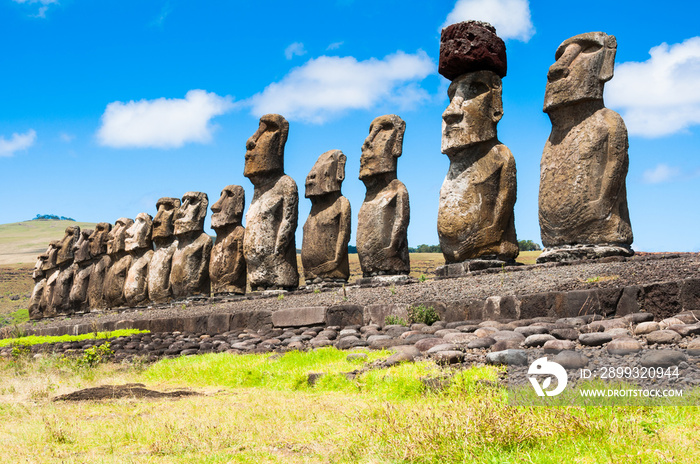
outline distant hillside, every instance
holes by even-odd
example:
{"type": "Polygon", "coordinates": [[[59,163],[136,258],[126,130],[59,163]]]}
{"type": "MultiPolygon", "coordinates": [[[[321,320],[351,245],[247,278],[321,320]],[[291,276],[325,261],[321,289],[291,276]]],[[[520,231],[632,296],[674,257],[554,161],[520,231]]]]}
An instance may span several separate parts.
{"type": "Polygon", "coordinates": [[[92,223],[77,222],[62,220],[47,220],[41,219],[0,225],[0,265],[22,263],[26,265],[34,265],[37,256],[45,251],[49,242],[53,240],[58,240],[62,238],[66,227],[71,226],[77,226],[82,228],[94,228],[96,224],[92,223]]]}

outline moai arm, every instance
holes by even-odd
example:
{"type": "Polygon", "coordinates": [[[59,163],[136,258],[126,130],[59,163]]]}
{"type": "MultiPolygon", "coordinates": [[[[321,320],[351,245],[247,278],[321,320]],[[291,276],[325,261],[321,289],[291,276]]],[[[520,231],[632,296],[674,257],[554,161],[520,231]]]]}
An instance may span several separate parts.
{"type": "MultiPolygon", "coordinates": [[[[199,282],[202,282],[201,278],[209,282],[209,268],[213,243],[211,238],[207,234],[203,233],[197,238],[196,243],[197,253],[201,255],[198,261],[198,266],[196,274],[193,274],[200,277],[199,282]]],[[[208,294],[212,293],[210,287],[206,292],[208,294]]]]}
{"type": "Polygon", "coordinates": [[[298,196],[296,184],[290,179],[287,180],[291,181],[285,187],[283,192],[282,217],[278,231],[275,246],[275,254],[282,255],[286,253],[297,227],[298,215],[298,196]]]}
{"type": "Polygon", "coordinates": [[[322,264],[312,269],[312,273],[317,275],[326,273],[337,269],[344,257],[344,254],[347,254],[347,245],[349,241],[351,232],[351,207],[349,202],[344,196],[339,198],[340,206],[339,232],[335,246],[335,252],[333,260],[322,264]]]}
{"type": "Polygon", "coordinates": [[[405,232],[408,227],[410,216],[408,192],[404,185],[400,183],[400,188],[397,188],[396,201],[396,216],[391,233],[391,240],[389,246],[383,250],[387,256],[395,256],[403,243],[402,243],[405,239],[405,232]]]}
{"type": "Polygon", "coordinates": [[[494,211],[490,217],[493,221],[486,228],[478,233],[484,237],[498,237],[500,241],[502,233],[507,229],[509,219],[516,201],[516,168],[514,159],[509,149],[505,146],[501,146],[499,151],[501,151],[504,159],[498,171],[500,179],[498,189],[498,193],[494,207],[494,211]]]}
{"type": "Polygon", "coordinates": [[[603,218],[609,215],[618,200],[619,194],[616,190],[624,181],[628,168],[628,137],[627,130],[620,116],[612,110],[604,109],[603,112],[605,123],[608,129],[606,148],[602,161],[605,165],[601,181],[600,190],[596,199],[587,205],[589,212],[583,217],[598,218],[603,218]]]}

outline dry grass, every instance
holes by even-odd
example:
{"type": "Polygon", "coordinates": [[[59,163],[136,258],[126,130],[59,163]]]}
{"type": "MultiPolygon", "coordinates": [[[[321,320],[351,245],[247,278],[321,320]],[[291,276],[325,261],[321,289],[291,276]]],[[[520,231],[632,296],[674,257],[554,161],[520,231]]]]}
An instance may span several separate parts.
{"type": "Polygon", "coordinates": [[[94,223],[53,220],[42,220],[40,221],[27,221],[0,225],[0,265],[13,264],[24,264],[32,267],[36,261],[36,257],[45,251],[49,242],[53,240],[60,240],[64,235],[65,228],[69,226],[78,226],[82,228],[94,228],[94,223]]]}

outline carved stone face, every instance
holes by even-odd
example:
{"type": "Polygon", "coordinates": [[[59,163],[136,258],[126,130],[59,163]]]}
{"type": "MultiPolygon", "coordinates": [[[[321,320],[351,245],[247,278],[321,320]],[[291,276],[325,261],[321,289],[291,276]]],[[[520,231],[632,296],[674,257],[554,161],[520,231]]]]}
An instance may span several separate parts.
{"type": "Polygon", "coordinates": [[[64,236],[60,243],[60,248],[58,252],[56,261],[58,265],[61,265],[68,262],[72,262],[73,258],[73,248],[79,237],[80,233],[80,228],[76,226],[70,226],[65,229],[64,236]]]}
{"type": "Polygon", "coordinates": [[[253,182],[256,176],[267,175],[278,173],[283,173],[284,167],[284,147],[288,136],[289,125],[285,118],[276,114],[268,114],[261,117],[258,130],[247,140],[246,145],[244,176],[250,178],[253,182]]]}
{"type": "Polygon", "coordinates": [[[472,144],[482,142],[496,138],[497,134],[496,127],[503,115],[501,78],[493,71],[477,71],[461,75],[452,82],[448,89],[450,104],[443,113],[442,132],[442,152],[446,154],[452,154],[472,144]]]}
{"type": "Polygon", "coordinates": [[[345,176],[345,172],[346,156],[339,150],[331,150],[321,155],[306,178],[305,189],[305,198],[322,195],[333,192],[340,191],[342,182],[345,176]]]}
{"type": "Polygon", "coordinates": [[[94,257],[107,253],[107,245],[109,238],[109,234],[112,229],[112,224],[103,222],[97,224],[95,229],[88,239],[90,243],[89,248],[91,256],[94,257]]]}
{"type": "Polygon", "coordinates": [[[73,248],[74,256],[74,261],[77,263],[84,262],[90,260],[91,258],[89,237],[92,235],[93,231],[92,229],[86,229],[81,231],[80,236],[73,248]]]}
{"type": "Polygon", "coordinates": [[[174,233],[174,216],[181,203],[179,198],[164,197],[159,199],[156,204],[157,208],[157,213],[152,223],[152,239],[172,237],[174,233]]]}
{"type": "Polygon", "coordinates": [[[146,213],[139,213],[136,217],[132,225],[126,230],[125,249],[127,251],[133,251],[139,249],[151,249],[152,247],[151,235],[152,229],[152,219],[150,215],[146,213]]]}
{"type": "Polygon", "coordinates": [[[119,218],[115,223],[114,228],[108,233],[107,252],[109,254],[114,254],[125,250],[126,232],[129,227],[133,224],[133,220],[128,218],[119,218]]]}
{"type": "Polygon", "coordinates": [[[556,62],[550,67],[547,76],[548,80],[545,93],[544,112],[569,103],[587,100],[602,100],[604,83],[612,78],[617,44],[615,37],[601,32],[593,32],[575,36],[564,41],[558,48],[555,55],[556,62]]]}
{"type": "Polygon", "coordinates": [[[201,192],[187,192],[182,198],[181,206],[177,210],[175,216],[175,224],[174,231],[175,235],[184,234],[190,232],[203,231],[204,223],[208,207],[208,198],[206,194],[201,192]]]}
{"type": "Polygon", "coordinates": [[[53,269],[57,267],[57,256],[60,249],[61,241],[51,241],[45,253],[47,257],[42,268],[45,271],[53,269]]]}
{"type": "Polygon", "coordinates": [[[379,174],[387,173],[396,171],[396,163],[397,159],[402,153],[403,136],[405,131],[405,122],[399,117],[395,115],[384,115],[373,120],[370,126],[370,131],[369,135],[365,140],[362,147],[362,154],[360,162],[360,180],[379,174]]]}
{"type": "Polygon", "coordinates": [[[211,208],[213,214],[211,220],[211,226],[214,230],[230,225],[240,225],[243,213],[245,200],[245,191],[241,186],[235,185],[229,185],[222,190],[220,198],[211,208]]]}

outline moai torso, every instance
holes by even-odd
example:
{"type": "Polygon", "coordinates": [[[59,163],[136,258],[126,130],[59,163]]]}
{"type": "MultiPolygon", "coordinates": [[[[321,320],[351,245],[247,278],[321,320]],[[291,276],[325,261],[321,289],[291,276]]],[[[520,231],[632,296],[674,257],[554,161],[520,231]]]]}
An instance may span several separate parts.
{"type": "Polygon", "coordinates": [[[296,257],[295,233],[298,219],[298,191],[295,181],[284,174],[284,147],[287,137],[289,125],[282,116],[271,114],[261,117],[258,131],[246,142],[246,149],[244,175],[249,178],[255,187],[253,199],[246,215],[246,230],[243,247],[247,268],[248,282],[253,290],[271,288],[296,288],[299,280],[296,257]]]}
{"type": "Polygon", "coordinates": [[[66,228],[64,237],[60,245],[60,249],[57,256],[57,264],[59,267],[59,272],[52,298],[52,305],[58,314],[66,314],[71,312],[70,301],[70,291],[72,287],[75,270],[78,266],[73,266],[74,256],[74,248],[81,234],[78,226],[66,228]]]}
{"type": "Polygon", "coordinates": [[[619,245],[621,254],[633,254],[629,246],[633,239],[627,206],[625,180],[628,168],[628,144],[626,127],[618,114],[604,107],[603,98],[603,84],[612,78],[617,44],[615,37],[601,32],[593,32],[572,37],[561,44],[556,53],[556,62],[549,68],[544,108],[552,123],[552,131],[544,149],[541,164],[539,215],[543,244],[547,247],[566,245],[619,245]]]}
{"type": "Polygon", "coordinates": [[[351,209],[349,201],[341,193],[341,185],[345,175],[346,156],[339,150],[332,150],[321,155],[306,179],[306,189],[305,196],[311,200],[312,206],[309,216],[303,227],[303,239],[301,257],[307,284],[317,281],[347,281],[349,277],[348,245],[350,237],[351,221],[351,209]]]}
{"type": "Polygon", "coordinates": [[[213,246],[209,270],[211,281],[212,293],[216,294],[229,293],[244,294],[246,290],[246,264],[243,254],[243,246],[245,234],[245,229],[241,224],[245,198],[245,192],[241,186],[231,185],[224,188],[219,199],[212,207],[212,227],[217,233],[216,241],[213,246]]]}
{"type": "Polygon", "coordinates": [[[112,229],[112,225],[108,223],[98,223],[94,231],[89,238],[89,249],[91,257],[92,267],[89,280],[88,289],[88,305],[91,310],[106,308],[106,303],[104,297],[104,283],[107,272],[112,262],[111,257],[107,254],[107,244],[109,240],[109,235],[112,229]]]}
{"type": "Polygon", "coordinates": [[[170,281],[170,273],[172,265],[172,258],[178,246],[174,233],[174,216],[181,203],[179,198],[164,197],[158,200],[157,205],[158,211],[153,221],[152,239],[155,244],[155,250],[151,258],[148,270],[148,292],[150,300],[155,303],[163,303],[169,301],[172,296],[170,281]]]}
{"type": "Polygon", "coordinates": [[[370,134],[363,144],[360,171],[360,179],[364,182],[367,189],[366,196],[358,214],[357,249],[363,276],[408,274],[410,270],[407,236],[407,231],[410,215],[408,192],[405,186],[396,177],[396,162],[402,151],[402,145],[405,123],[397,115],[388,115],[375,118],[370,127],[370,134]]]}
{"type": "Polygon", "coordinates": [[[184,196],[175,216],[175,233],[178,244],[173,254],[170,280],[173,296],[178,299],[192,295],[210,295],[210,286],[209,267],[212,245],[212,240],[202,229],[208,206],[208,199],[205,193],[197,192],[188,192],[184,196]]]}
{"type": "Polygon", "coordinates": [[[42,268],[46,281],[39,306],[41,312],[44,317],[53,317],[57,315],[53,304],[53,295],[56,287],[56,283],[59,275],[59,271],[57,263],[57,257],[61,241],[54,241],[50,243],[46,253],[47,257],[42,268]]]}
{"type": "Polygon", "coordinates": [[[485,23],[470,21],[452,25],[442,30],[440,55],[440,73],[452,81],[448,91],[450,104],[443,114],[442,152],[450,158],[450,167],[441,189],[438,216],[438,234],[442,251],[447,263],[456,263],[471,259],[496,259],[507,262],[514,260],[518,253],[513,210],[516,199],[516,174],[515,161],[509,149],[498,141],[496,127],[503,114],[501,78],[506,74],[505,44],[496,34],[493,27],[485,23]]]}
{"type": "Polygon", "coordinates": [[[44,253],[38,257],[32,276],[35,283],[31,297],[28,310],[30,319],[35,320],[43,318],[43,309],[41,306],[41,301],[46,283],[46,279],[43,268],[45,262],[48,258],[48,254],[44,253]]]}
{"type": "Polygon", "coordinates": [[[151,239],[152,225],[152,220],[149,214],[141,213],[135,219],[134,224],[127,230],[126,235],[125,248],[132,258],[131,264],[127,273],[124,285],[124,295],[127,306],[132,307],[143,305],[149,302],[148,291],[148,269],[153,253],[153,247],[151,239]]]}
{"type": "Polygon", "coordinates": [[[109,235],[109,240],[107,246],[107,253],[111,259],[111,263],[104,280],[104,296],[107,308],[114,308],[121,307],[126,305],[126,299],[124,293],[124,287],[128,271],[131,265],[133,257],[125,250],[126,231],[133,224],[133,220],[128,218],[120,218],[115,223],[115,225],[109,235]]]}
{"type": "Polygon", "coordinates": [[[74,253],[74,269],[73,284],[70,291],[69,298],[71,310],[83,312],[88,310],[88,292],[90,276],[94,265],[91,259],[89,238],[95,230],[82,230],[78,241],[75,246],[74,253]]]}

